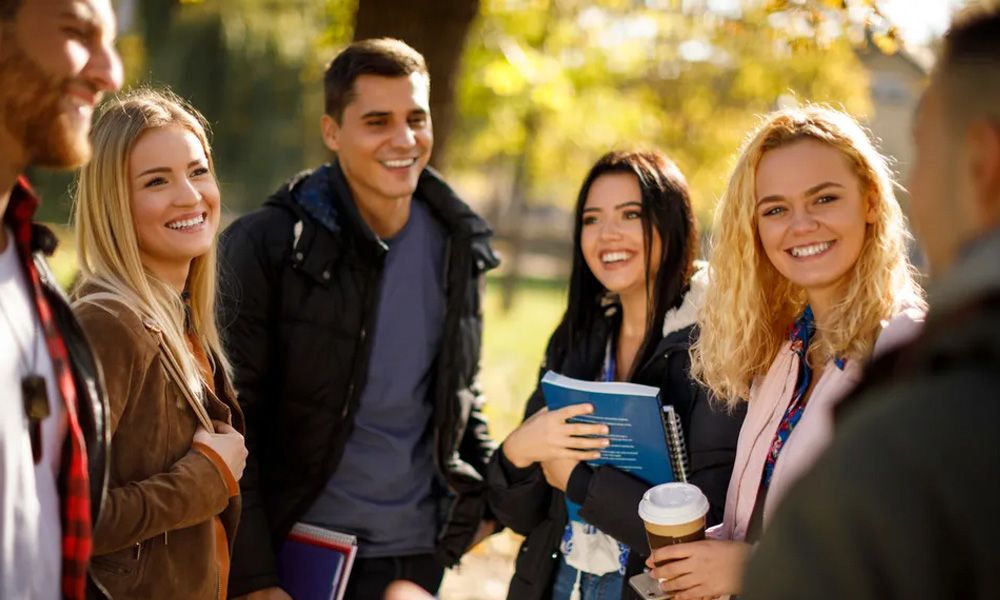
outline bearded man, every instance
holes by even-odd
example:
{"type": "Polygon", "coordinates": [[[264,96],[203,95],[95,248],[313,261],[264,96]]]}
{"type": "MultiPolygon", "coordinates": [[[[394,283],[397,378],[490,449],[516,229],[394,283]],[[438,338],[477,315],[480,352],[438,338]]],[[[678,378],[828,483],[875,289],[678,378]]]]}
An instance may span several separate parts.
{"type": "Polygon", "coordinates": [[[39,202],[22,173],[29,166],[75,168],[90,158],[88,135],[92,111],[103,92],[118,89],[122,78],[121,63],[113,47],[116,20],[109,0],[0,0],[0,279],[0,549],[0,598],[79,599],[101,595],[99,587],[87,577],[92,525],[96,520],[106,480],[105,460],[108,442],[105,402],[100,388],[96,363],[62,293],[45,264],[44,256],[55,248],[53,234],[31,221],[39,202]]]}

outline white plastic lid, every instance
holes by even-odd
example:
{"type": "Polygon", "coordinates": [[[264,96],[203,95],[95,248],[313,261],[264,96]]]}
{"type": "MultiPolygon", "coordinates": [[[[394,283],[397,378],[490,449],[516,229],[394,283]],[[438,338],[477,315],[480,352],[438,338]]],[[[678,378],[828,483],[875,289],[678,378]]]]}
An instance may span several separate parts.
{"type": "Polygon", "coordinates": [[[647,522],[665,525],[678,525],[694,521],[705,516],[709,510],[709,501],[697,486],[691,484],[679,482],[672,482],[653,487],[644,494],[638,508],[639,516],[647,522]]]}

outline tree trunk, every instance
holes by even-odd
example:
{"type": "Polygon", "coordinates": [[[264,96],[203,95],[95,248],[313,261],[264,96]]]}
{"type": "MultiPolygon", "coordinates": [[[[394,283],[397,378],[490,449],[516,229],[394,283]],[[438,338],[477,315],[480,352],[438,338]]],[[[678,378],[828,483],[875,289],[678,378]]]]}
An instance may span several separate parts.
{"type": "MultiPolygon", "coordinates": [[[[536,103],[530,103],[524,118],[524,137],[521,152],[517,158],[505,228],[509,242],[506,273],[502,281],[501,292],[501,310],[505,314],[512,310],[521,275],[521,257],[525,248],[524,223],[526,212],[526,199],[532,182],[531,157],[540,128],[542,116],[536,103]]],[[[540,36],[537,43],[544,55],[549,39],[550,28],[557,16],[558,7],[556,0],[549,0],[540,36]]]]}
{"type": "Polygon", "coordinates": [[[521,275],[521,257],[525,246],[524,227],[524,218],[526,210],[526,198],[530,184],[531,152],[534,146],[539,126],[539,113],[535,110],[530,108],[524,123],[525,130],[524,143],[521,154],[517,158],[505,224],[509,245],[508,250],[509,254],[505,259],[507,266],[501,285],[501,310],[505,315],[512,309],[521,275]]]}
{"type": "Polygon", "coordinates": [[[472,24],[479,11],[479,0],[410,0],[406,3],[395,0],[359,0],[354,33],[355,40],[379,37],[391,37],[401,39],[425,56],[431,80],[430,105],[434,128],[435,144],[432,165],[439,166],[444,156],[456,111],[455,93],[465,41],[472,24]]]}

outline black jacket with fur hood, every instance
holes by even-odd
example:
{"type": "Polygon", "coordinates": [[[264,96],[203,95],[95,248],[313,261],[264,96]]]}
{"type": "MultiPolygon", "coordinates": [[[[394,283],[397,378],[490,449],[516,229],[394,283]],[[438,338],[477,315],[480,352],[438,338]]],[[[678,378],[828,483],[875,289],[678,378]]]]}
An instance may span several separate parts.
{"type": "MultiPolygon", "coordinates": [[[[689,452],[690,468],[689,482],[699,486],[710,500],[709,526],[721,521],[745,408],[731,414],[710,402],[707,392],[690,379],[689,347],[696,331],[695,318],[705,286],[704,271],[697,273],[680,306],[668,312],[664,319],[663,336],[651,357],[635,371],[631,382],[659,387],[662,402],[672,404],[680,417],[689,452]]],[[[564,494],[548,485],[538,464],[519,470],[503,457],[502,449],[494,454],[489,467],[490,501],[499,522],[526,537],[518,554],[508,594],[508,600],[548,600],[551,596],[562,536],[567,520],[564,494]]],[[[644,527],[637,513],[638,503],[650,485],[613,467],[592,468],[582,463],[573,471],[566,490],[570,498],[581,505],[580,514],[584,520],[631,548],[625,578],[640,572],[649,553],[644,527]]],[[[549,343],[539,376],[549,369],[579,379],[597,380],[604,358],[608,338],[620,323],[620,308],[614,304],[584,344],[566,347],[564,331],[557,329],[549,343]]],[[[540,385],[527,402],[525,419],[545,405],[540,385]]],[[[636,597],[627,583],[623,586],[622,599],[636,597]]]]}

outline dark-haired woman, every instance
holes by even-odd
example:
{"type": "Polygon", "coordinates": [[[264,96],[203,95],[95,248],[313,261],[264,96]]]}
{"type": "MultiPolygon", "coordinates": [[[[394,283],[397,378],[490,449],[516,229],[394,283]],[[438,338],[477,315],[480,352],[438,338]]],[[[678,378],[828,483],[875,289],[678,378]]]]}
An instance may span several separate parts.
{"type": "MultiPolygon", "coordinates": [[[[690,458],[690,482],[700,487],[710,501],[709,526],[721,520],[743,412],[728,413],[711,405],[704,391],[690,379],[689,350],[705,275],[695,272],[694,261],[698,239],[686,182],[678,168],[659,152],[613,152],[601,157],[584,180],[576,205],[573,262],[567,310],[547,346],[543,369],[582,379],[633,382],[659,387],[661,402],[672,404],[681,418],[690,458]]],[[[607,433],[601,425],[568,424],[565,419],[590,411],[589,404],[548,412],[540,387],[528,398],[525,421],[507,438],[489,466],[492,509],[503,524],[526,536],[518,556],[508,595],[511,600],[603,600],[635,597],[625,580],[641,570],[649,550],[637,506],[648,484],[608,465],[592,469],[585,461],[596,458],[606,442],[599,437],[584,439],[572,436],[607,433]],[[565,497],[580,505],[581,522],[567,520],[565,497]]]]}

